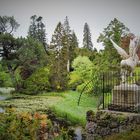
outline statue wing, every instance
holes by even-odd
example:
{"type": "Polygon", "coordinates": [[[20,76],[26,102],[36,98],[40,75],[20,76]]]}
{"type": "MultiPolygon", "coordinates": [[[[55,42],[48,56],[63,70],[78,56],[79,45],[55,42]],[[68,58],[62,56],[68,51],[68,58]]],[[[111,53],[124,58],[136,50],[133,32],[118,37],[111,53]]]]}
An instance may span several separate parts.
{"type": "Polygon", "coordinates": [[[136,36],[134,39],[130,40],[129,48],[129,52],[130,56],[131,57],[135,59],[135,58],[137,54],[138,49],[140,45],[140,37],[136,36]]]}
{"type": "Polygon", "coordinates": [[[112,43],[114,47],[121,56],[124,60],[125,59],[129,58],[129,56],[126,52],[125,50],[120,47],[111,39],[110,40],[112,43]]]}

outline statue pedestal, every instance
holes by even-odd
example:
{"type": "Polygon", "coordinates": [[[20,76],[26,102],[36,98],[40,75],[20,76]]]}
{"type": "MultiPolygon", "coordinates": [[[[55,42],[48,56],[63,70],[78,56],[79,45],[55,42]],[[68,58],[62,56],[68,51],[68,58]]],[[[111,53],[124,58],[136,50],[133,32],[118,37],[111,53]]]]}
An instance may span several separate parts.
{"type": "Polygon", "coordinates": [[[135,84],[128,84],[124,83],[126,84],[122,84],[118,86],[115,86],[112,92],[112,102],[110,106],[109,105],[109,109],[113,110],[122,111],[136,112],[140,110],[140,86],[139,86],[135,84]]]}

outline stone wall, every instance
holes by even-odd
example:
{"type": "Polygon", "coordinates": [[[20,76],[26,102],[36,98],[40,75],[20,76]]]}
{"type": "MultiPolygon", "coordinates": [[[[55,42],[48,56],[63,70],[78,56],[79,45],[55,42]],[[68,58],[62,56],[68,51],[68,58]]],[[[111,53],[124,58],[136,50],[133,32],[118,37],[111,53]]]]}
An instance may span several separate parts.
{"type": "Polygon", "coordinates": [[[140,114],[129,113],[125,113],[112,111],[98,111],[95,115],[93,111],[88,111],[87,114],[87,118],[86,116],[87,121],[86,128],[86,140],[92,140],[101,139],[106,136],[114,133],[118,133],[128,131],[133,131],[135,128],[140,126],[140,114]]]}

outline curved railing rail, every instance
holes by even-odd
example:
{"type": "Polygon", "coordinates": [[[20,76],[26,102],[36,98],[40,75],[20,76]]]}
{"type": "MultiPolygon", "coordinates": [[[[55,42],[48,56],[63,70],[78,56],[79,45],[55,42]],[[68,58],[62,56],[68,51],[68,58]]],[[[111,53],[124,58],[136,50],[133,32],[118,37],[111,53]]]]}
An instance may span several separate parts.
{"type": "Polygon", "coordinates": [[[84,92],[84,91],[88,85],[92,82],[94,81],[92,80],[91,80],[87,82],[83,88],[78,99],[78,107],[80,104],[81,97],[84,92]]]}

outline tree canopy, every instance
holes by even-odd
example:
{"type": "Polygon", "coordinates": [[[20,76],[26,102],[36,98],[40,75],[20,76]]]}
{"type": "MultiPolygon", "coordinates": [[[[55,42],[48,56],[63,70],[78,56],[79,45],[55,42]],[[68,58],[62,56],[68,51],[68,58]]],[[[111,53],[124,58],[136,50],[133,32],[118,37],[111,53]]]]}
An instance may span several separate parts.
{"type": "Polygon", "coordinates": [[[111,41],[110,43],[110,38],[111,38],[120,46],[121,41],[121,37],[122,37],[129,33],[129,29],[121,22],[118,19],[114,18],[104,30],[103,33],[101,33],[97,41],[103,43],[104,47],[105,47],[103,51],[101,61],[103,62],[100,62],[105,64],[104,68],[105,67],[111,70],[113,68],[110,68],[116,65],[119,65],[120,60],[121,60],[120,56],[112,45],[111,41]]]}

